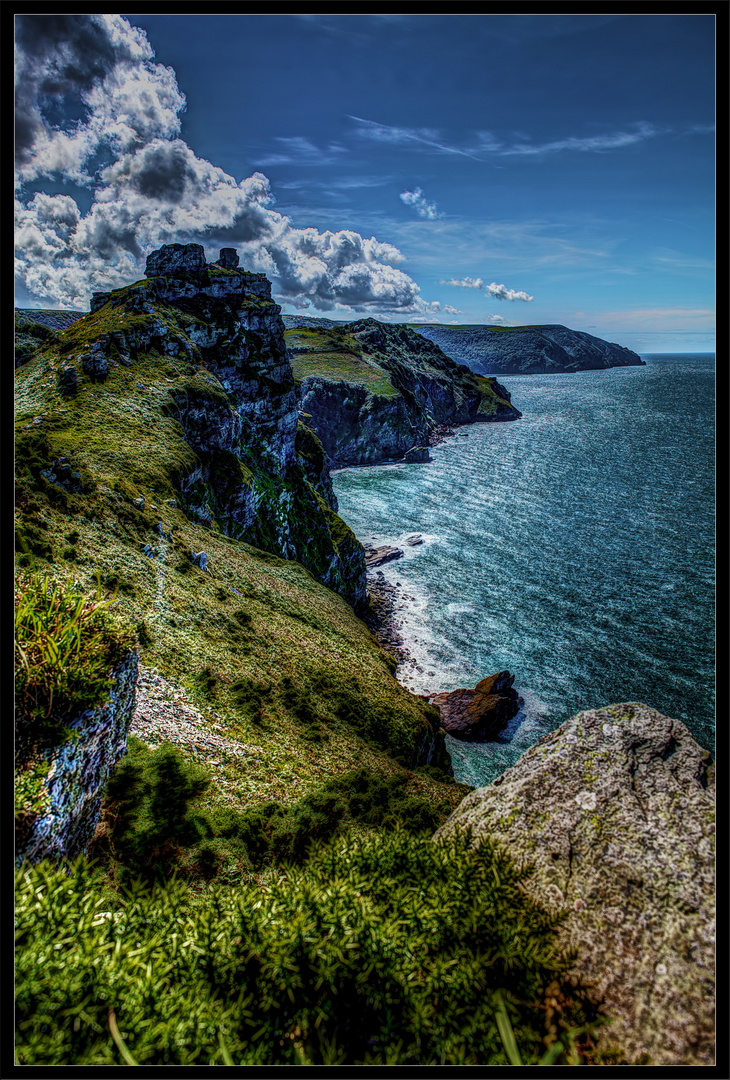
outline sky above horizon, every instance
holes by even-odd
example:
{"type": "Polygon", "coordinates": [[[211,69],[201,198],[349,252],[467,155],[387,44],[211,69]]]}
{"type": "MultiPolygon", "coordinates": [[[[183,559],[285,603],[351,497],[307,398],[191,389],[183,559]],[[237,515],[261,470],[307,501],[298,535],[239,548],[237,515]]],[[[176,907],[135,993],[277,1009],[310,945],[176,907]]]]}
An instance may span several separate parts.
{"type": "Polygon", "coordinates": [[[202,242],[211,261],[222,247],[236,247],[245,268],[267,273],[283,312],[350,320],[368,315],[386,321],[507,325],[562,323],[645,353],[714,351],[715,169],[715,18],[712,14],[457,15],[155,14],[93,15],[16,15],[16,306],[88,309],[90,294],[141,279],[147,253],[167,242],[202,242]]]}

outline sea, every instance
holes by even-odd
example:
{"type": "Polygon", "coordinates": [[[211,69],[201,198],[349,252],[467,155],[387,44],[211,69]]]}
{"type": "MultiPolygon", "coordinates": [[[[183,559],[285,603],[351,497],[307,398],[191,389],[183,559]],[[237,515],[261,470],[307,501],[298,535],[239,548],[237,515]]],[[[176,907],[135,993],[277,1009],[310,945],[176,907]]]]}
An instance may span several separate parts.
{"type": "Polygon", "coordinates": [[[338,469],[332,477],[341,515],[364,544],[401,546],[404,556],[379,568],[397,591],[397,617],[410,657],[395,674],[402,684],[420,695],[473,686],[486,676],[508,669],[525,704],[497,741],[478,744],[447,737],[456,779],[474,786],[488,785],[541,737],[581,710],[623,702],[641,702],[685,723],[703,748],[714,750],[714,610],[715,568],[714,471],[715,356],[711,354],[644,354],[645,366],[565,374],[499,377],[523,416],[518,421],[469,425],[431,450],[432,462],[338,469]],[[424,543],[408,547],[404,539],[418,532],[424,543]]]}

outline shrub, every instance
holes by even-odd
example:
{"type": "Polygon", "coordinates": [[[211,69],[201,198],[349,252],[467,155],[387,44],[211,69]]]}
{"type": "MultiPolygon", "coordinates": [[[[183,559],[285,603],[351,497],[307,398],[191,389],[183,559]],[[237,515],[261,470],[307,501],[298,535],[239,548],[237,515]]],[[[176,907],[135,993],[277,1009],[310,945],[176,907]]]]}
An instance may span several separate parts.
{"type": "MultiPolygon", "coordinates": [[[[208,789],[211,780],[205,770],[189,762],[177,747],[165,744],[153,751],[137,740],[130,740],[130,751],[116,767],[109,780],[105,795],[107,815],[111,822],[109,830],[109,847],[122,879],[134,874],[150,879],[163,877],[183,865],[183,849],[194,847],[214,833],[206,816],[191,805],[208,789]]],[[[200,858],[186,861],[199,864],[203,875],[208,877],[216,863],[207,850],[200,858]]]]}
{"type": "Polygon", "coordinates": [[[233,887],[215,883],[196,896],[175,878],[148,888],[133,882],[114,899],[102,898],[88,863],[82,858],[66,870],[44,863],[23,869],[17,879],[17,1062],[22,1065],[122,1065],[308,1064],[495,1065],[540,1063],[548,1055],[554,1064],[595,1063],[592,1038],[599,1020],[580,988],[566,983],[567,958],[555,952],[554,918],[532,901],[521,887],[526,875],[488,841],[473,851],[466,836],[436,843],[398,830],[361,841],[334,839],[316,846],[306,867],[288,867],[265,884],[240,881],[233,887]]]}

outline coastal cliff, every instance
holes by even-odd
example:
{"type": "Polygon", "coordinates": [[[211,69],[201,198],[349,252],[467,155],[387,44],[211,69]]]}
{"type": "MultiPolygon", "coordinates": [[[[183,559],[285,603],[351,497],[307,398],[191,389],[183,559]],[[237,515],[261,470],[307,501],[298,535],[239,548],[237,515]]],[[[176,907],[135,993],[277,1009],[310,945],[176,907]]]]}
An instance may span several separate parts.
{"type": "Polygon", "coordinates": [[[414,331],[438,345],[453,359],[484,375],[529,374],[546,374],[644,365],[636,352],[581,331],[572,330],[560,324],[510,327],[425,325],[413,325],[414,331]]]}
{"type": "Polygon", "coordinates": [[[265,277],[239,269],[236,254],[224,249],[218,261],[207,263],[200,245],[170,245],[148,256],[146,278],[107,294],[95,294],[88,314],[53,332],[16,371],[16,536],[19,564],[112,596],[137,630],[143,657],[209,709],[220,710],[245,739],[275,743],[262,753],[267,765],[251,789],[290,798],[323,767],[324,775],[387,754],[415,767],[421,754],[448,766],[436,711],[401,687],[393,676],[394,665],[352,610],[366,603],[364,550],[335,509],[327,455],[313,431],[299,420],[295,384],[285,350],[281,317],[265,277]],[[301,780],[283,780],[274,761],[304,761],[301,780]]]}
{"type": "MultiPolygon", "coordinates": [[[[101,596],[136,639],[109,697],[86,701],[54,743],[33,741],[33,712],[22,714],[23,755],[16,754],[18,1063],[23,1064],[581,1064],[706,1062],[708,1009],[691,1007],[695,1034],[683,1043],[673,1025],[668,1058],[655,1042],[618,1037],[604,1049],[597,1030],[603,1005],[569,963],[555,874],[578,880],[577,853],[589,863],[592,796],[618,830],[626,803],[649,800],[646,831],[629,836],[650,874],[654,817],[667,832],[660,891],[672,858],[698,870],[699,891],[685,881],[678,897],[699,941],[698,960],[658,954],[655,972],[695,991],[697,968],[711,965],[709,916],[710,771],[676,723],[631,705],[586,721],[584,772],[563,775],[563,740],[572,748],[584,730],[560,730],[491,787],[472,793],[452,779],[437,709],[396,682],[394,661],[355,612],[364,610],[365,552],[337,513],[329,474],[330,460],[366,453],[370,436],[378,459],[425,450],[438,426],[519,416],[496,380],[476,377],[406,330],[363,319],[295,349],[263,275],[247,274],[230,248],[210,263],[199,245],[171,245],[149,255],[145,280],[93,297],[89,314],[34,338],[16,372],[16,621],[28,580],[51,601],[61,587],[72,609],[83,596],[101,596]],[[608,724],[625,768],[587,790],[586,770],[601,756],[608,724]],[[538,866],[538,888],[499,843],[516,831],[538,866]],[[378,439],[360,415],[379,411],[380,400],[397,404],[378,439]],[[58,1005],[72,975],[79,996],[59,1022],[58,1005]],[[475,845],[454,835],[474,818],[481,830],[475,845]],[[320,407],[322,438],[304,413],[305,402],[320,407]],[[57,860],[86,851],[96,859],[61,868],[57,860]],[[350,433],[343,401],[361,401],[350,433]],[[684,833],[669,832],[676,805],[684,833]],[[129,905],[117,891],[128,884],[137,899],[129,905]],[[556,850],[542,827],[555,822],[556,850]]],[[[616,889],[640,887],[604,844],[592,934],[617,918],[616,889]]],[[[652,929],[675,949],[674,910],[647,891],[652,929]]],[[[607,963],[591,953],[585,967],[599,982],[621,954],[616,948],[607,963]]],[[[25,604],[26,634],[38,642],[37,604],[25,604]]],[[[35,673],[38,686],[55,655],[49,647],[35,673]]],[[[604,988],[623,1022],[616,981],[604,988]]],[[[29,652],[16,652],[16,671],[27,668],[29,652]]]]}
{"type": "Polygon", "coordinates": [[[428,461],[428,447],[437,429],[470,423],[515,420],[522,414],[511,404],[509,392],[495,380],[474,375],[469,369],[452,361],[440,348],[401,325],[383,324],[371,318],[334,327],[294,326],[286,330],[285,337],[298,390],[300,415],[318,436],[335,467],[370,464],[388,460],[428,461]]]}

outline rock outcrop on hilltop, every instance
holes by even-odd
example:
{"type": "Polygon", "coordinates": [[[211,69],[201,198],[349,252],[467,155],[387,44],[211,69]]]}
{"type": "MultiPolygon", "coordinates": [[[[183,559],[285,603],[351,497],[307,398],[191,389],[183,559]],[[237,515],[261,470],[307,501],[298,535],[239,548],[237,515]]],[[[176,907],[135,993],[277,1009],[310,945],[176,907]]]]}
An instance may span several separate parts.
{"type": "Polygon", "coordinates": [[[382,324],[371,318],[337,326],[301,325],[301,320],[287,331],[287,344],[298,386],[300,411],[320,439],[335,466],[371,464],[387,460],[428,461],[428,446],[436,429],[457,425],[518,419],[521,414],[511,403],[509,392],[494,379],[483,378],[449,359],[440,348],[401,325],[382,324]]]}
{"type": "Polygon", "coordinates": [[[714,770],[709,756],[681,723],[640,704],[623,704],[580,713],[540,740],[494,783],[467,796],[435,837],[449,837],[458,829],[471,829],[476,845],[485,837],[498,840],[517,859],[536,867],[528,889],[537,899],[569,913],[558,934],[560,943],[576,949],[574,971],[604,999],[607,1013],[616,1019],[601,1041],[625,1052],[627,1064],[708,1065],[714,1062],[714,770]]]}
{"type": "Polygon", "coordinates": [[[202,245],[171,244],[151,253],[146,260],[146,279],[124,288],[92,295],[88,338],[82,350],[67,353],[58,384],[73,395],[79,378],[104,379],[112,365],[132,365],[141,353],[188,359],[191,378],[183,385],[170,385],[170,409],[196,456],[196,465],[179,478],[179,490],[186,512],[201,524],[216,525],[227,535],[304,564],[315,576],[357,606],[365,600],[365,568],[362,547],[338,516],[325,456],[313,431],[299,421],[297,394],[285,347],[279,306],[271,300],[271,286],[266,276],[239,269],[236,251],[224,248],[216,262],[207,265],[202,245]]]}
{"type": "Polygon", "coordinates": [[[418,334],[440,346],[446,354],[455,360],[484,375],[527,374],[545,374],[643,365],[644,361],[633,351],[584,332],[573,330],[558,324],[515,327],[465,326],[447,326],[439,324],[414,327],[418,334]]]}

